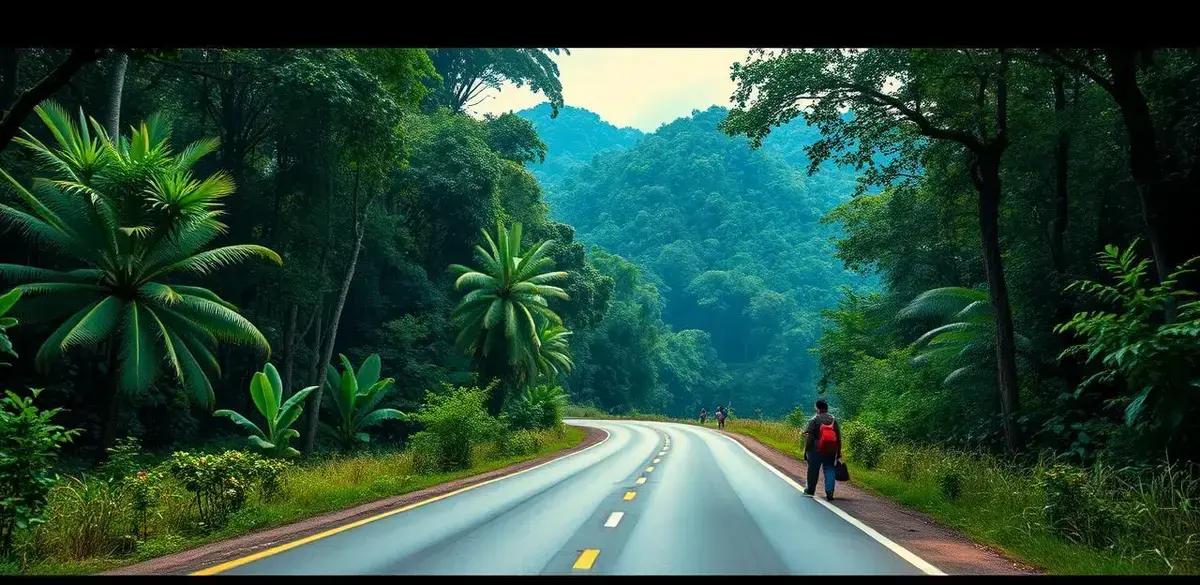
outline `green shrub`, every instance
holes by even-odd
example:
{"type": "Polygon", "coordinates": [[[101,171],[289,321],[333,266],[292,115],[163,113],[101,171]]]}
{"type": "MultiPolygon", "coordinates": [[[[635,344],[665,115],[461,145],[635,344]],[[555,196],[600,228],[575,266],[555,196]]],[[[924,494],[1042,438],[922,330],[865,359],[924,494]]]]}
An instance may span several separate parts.
{"type": "Polygon", "coordinates": [[[899,464],[898,475],[905,481],[912,481],[915,475],[916,469],[916,456],[911,447],[905,446],[899,454],[899,464]]]}
{"type": "Polygon", "coordinates": [[[797,405],[783,418],[784,422],[790,426],[803,429],[807,425],[808,419],[802,409],[801,406],[797,405]]]}
{"type": "Polygon", "coordinates": [[[205,530],[222,526],[230,514],[241,508],[247,499],[247,495],[257,482],[260,494],[279,489],[277,479],[282,469],[251,453],[231,450],[218,454],[194,454],[182,451],[174,453],[164,464],[166,471],[192,494],[192,508],[198,519],[198,528],[205,530]],[[264,489],[264,481],[271,483],[264,489]]]}
{"type": "Polygon", "coordinates": [[[436,434],[426,431],[422,431],[410,436],[407,450],[411,454],[413,471],[419,474],[431,474],[441,471],[441,463],[442,459],[440,442],[436,434]]]}
{"type": "Polygon", "coordinates": [[[553,428],[562,422],[563,414],[567,406],[567,395],[560,386],[550,385],[541,385],[526,388],[518,398],[510,403],[508,417],[510,427],[516,429],[548,429],[553,428]]]}
{"type": "Polygon", "coordinates": [[[132,533],[139,541],[146,537],[149,516],[154,512],[162,482],[162,472],[158,470],[140,470],[122,479],[121,489],[128,499],[132,516],[132,533]]]}
{"type": "Polygon", "coordinates": [[[254,475],[258,482],[260,499],[265,501],[273,498],[278,495],[281,489],[281,479],[284,472],[292,466],[285,461],[273,459],[256,458],[253,463],[254,475]]]}
{"type": "Polygon", "coordinates": [[[502,429],[501,423],[488,414],[485,406],[489,390],[472,387],[454,387],[448,384],[444,393],[427,393],[426,403],[415,417],[425,426],[425,430],[436,435],[440,470],[466,469],[472,465],[472,446],[498,437],[502,429]]]}
{"type": "Polygon", "coordinates": [[[542,405],[526,400],[522,395],[519,399],[510,401],[506,406],[504,417],[510,429],[520,430],[535,429],[539,427],[543,416],[542,405]]]}
{"type": "Polygon", "coordinates": [[[882,433],[871,427],[861,423],[855,422],[843,424],[841,428],[844,434],[845,448],[850,459],[862,464],[868,469],[874,469],[881,459],[886,448],[886,440],[882,433]]]}
{"type": "Polygon", "coordinates": [[[129,436],[117,440],[114,446],[107,449],[107,458],[100,468],[101,474],[111,481],[118,481],[135,474],[144,468],[143,461],[145,457],[142,453],[140,440],[135,437],[129,436]]]}
{"type": "Polygon", "coordinates": [[[532,454],[537,452],[540,447],[541,442],[537,433],[530,430],[517,430],[509,433],[506,433],[502,436],[500,449],[503,454],[509,456],[523,456],[532,454]]]}
{"type": "Polygon", "coordinates": [[[963,477],[962,472],[952,467],[945,466],[938,473],[937,478],[939,489],[942,495],[947,499],[951,501],[956,501],[962,493],[963,477]]]}
{"type": "Polygon", "coordinates": [[[9,390],[0,401],[0,555],[11,552],[15,531],[28,529],[44,522],[43,511],[48,493],[57,477],[50,471],[61,446],[71,440],[79,431],[66,429],[50,421],[62,409],[41,410],[32,403],[41,390],[33,390],[30,397],[24,398],[9,390]]]}
{"type": "Polygon", "coordinates": [[[610,414],[592,405],[568,405],[564,407],[563,416],[570,418],[608,418],[610,414]]]}
{"type": "Polygon", "coordinates": [[[1117,536],[1118,525],[1114,511],[1110,509],[1097,485],[1085,470],[1071,465],[1054,464],[1039,470],[1037,483],[1045,495],[1044,513],[1046,522],[1051,531],[1070,540],[1094,546],[1103,547],[1111,545],[1117,536]]]}

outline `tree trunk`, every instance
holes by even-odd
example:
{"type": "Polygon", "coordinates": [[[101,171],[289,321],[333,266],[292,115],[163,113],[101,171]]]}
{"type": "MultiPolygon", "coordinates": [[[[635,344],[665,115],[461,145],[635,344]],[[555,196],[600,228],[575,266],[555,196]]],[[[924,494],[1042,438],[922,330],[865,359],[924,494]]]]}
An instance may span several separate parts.
{"type": "Polygon", "coordinates": [[[296,325],[298,310],[298,305],[294,302],[290,308],[286,328],[284,346],[284,362],[283,393],[284,397],[290,395],[292,386],[292,379],[296,332],[296,325]]]}
{"type": "Polygon", "coordinates": [[[318,376],[322,375],[321,365],[320,361],[321,353],[320,349],[323,337],[323,296],[318,302],[315,311],[316,326],[312,348],[313,353],[309,368],[309,375],[308,379],[313,381],[314,383],[319,382],[318,376]]]}
{"type": "Polygon", "coordinates": [[[129,58],[127,53],[119,51],[113,55],[114,61],[110,81],[110,88],[108,104],[108,115],[105,126],[109,136],[115,141],[119,135],[120,130],[121,108],[123,90],[129,58]]]}
{"type": "MultiPolygon", "coordinates": [[[[327,364],[331,362],[341,315],[356,268],[357,261],[361,251],[365,228],[363,221],[359,219],[357,205],[359,183],[361,175],[360,171],[356,171],[353,200],[355,204],[352,209],[354,220],[355,241],[349,264],[342,282],[338,298],[334,306],[331,318],[329,333],[322,356],[321,364],[327,364]]],[[[319,408],[325,384],[325,377],[321,374],[316,384],[318,388],[310,397],[310,408],[308,416],[308,435],[305,439],[305,455],[311,455],[315,446],[315,439],[319,418],[319,408]]]]}
{"type": "Polygon", "coordinates": [[[1060,275],[1066,272],[1067,262],[1064,242],[1069,216],[1068,182],[1069,148],[1069,133],[1066,123],[1066,101],[1063,75],[1059,74],[1054,78],[1054,103],[1058,133],[1055,155],[1055,212],[1051,232],[1051,253],[1056,270],[1060,275]]]}
{"type": "Polygon", "coordinates": [[[116,434],[117,418],[119,414],[119,386],[116,374],[118,365],[117,358],[117,353],[110,343],[106,350],[107,371],[101,376],[104,395],[103,409],[104,413],[101,428],[99,450],[95,457],[97,463],[107,460],[108,450],[115,442],[116,434]]]}
{"type": "MultiPolygon", "coordinates": [[[[356,236],[355,243],[351,257],[331,318],[329,334],[326,340],[320,365],[327,364],[331,361],[341,315],[356,268],[357,261],[362,247],[363,230],[359,230],[356,236]]],[[[315,444],[315,438],[322,395],[325,384],[325,377],[318,372],[318,388],[310,398],[310,409],[308,417],[308,435],[305,441],[305,455],[311,454],[315,444]]]]}
{"type": "MultiPolygon", "coordinates": [[[[1128,137],[1128,157],[1131,175],[1137,186],[1146,228],[1146,235],[1152,250],[1156,271],[1160,282],[1168,276],[1174,260],[1166,242],[1165,225],[1169,218],[1168,201],[1161,184],[1162,179],[1159,154],[1152,119],[1146,99],[1137,83],[1135,49],[1106,49],[1105,53],[1112,79],[1109,91],[1119,108],[1128,137]]],[[[1173,311],[1169,310],[1168,321],[1173,311]]]]}
{"type": "Polygon", "coordinates": [[[979,216],[984,266],[995,323],[995,338],[998,390],[1000,395],[1006,446],[1011,453],[1019,449],[1021,441],[1015,424],[1015,414],[1019,407],[1019,390],[1015,354],[1014,330],[999,241],[999,206],[1001,194],[999,153],[986,152],[978,155],[976,162],[976,184],[979,194],[979,216]]]}

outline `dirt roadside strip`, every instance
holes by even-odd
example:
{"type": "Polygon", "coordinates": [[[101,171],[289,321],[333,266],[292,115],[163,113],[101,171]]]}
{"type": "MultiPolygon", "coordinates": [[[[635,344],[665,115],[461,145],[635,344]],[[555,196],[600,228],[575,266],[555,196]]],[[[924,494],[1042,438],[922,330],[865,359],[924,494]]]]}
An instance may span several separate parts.
{"type": "MultiPolygon", "coordinates": [[[[942,525],[931,517],[856,487],[852,482],[838,484],[833,504],[881,534],[932,564],[949,575],[1034,575],[1042,572],[1007,557],[1000,552],[974,542],[954,529],[942,525]]],[[[718,431],[737,441],[753,453],[802,485],[806,483],[807,465],[787,454],[765,445],[750,437],[727,431],[718,431]]],[[[823,487],[818,487],[816,496],[823,497],[823,487]]]]}
{"type": "Polygon", "coordinates": [[[502,468],[436,485],[420,490],[321,515],[289,524],[244,535],[107,571],[100,575],[163,575],[186,574],[285,543],[290,542],[408,505],[530,468],[599,443],[606,438],[607,433],[599,429],[588,427],[583,441],[575,446],[502,468]]]}

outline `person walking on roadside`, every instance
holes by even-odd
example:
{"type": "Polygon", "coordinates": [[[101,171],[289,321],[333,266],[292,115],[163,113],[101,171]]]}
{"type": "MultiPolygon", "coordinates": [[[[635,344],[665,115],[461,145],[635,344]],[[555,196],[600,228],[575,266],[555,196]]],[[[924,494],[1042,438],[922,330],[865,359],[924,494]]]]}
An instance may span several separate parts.
{"type": "Polygon", "coordinates": [[[840,428],[836,419],[828,413],[828,403],[823,399],[818,399],[815,403],[817,412],[809,421],[803,434],[805,442],[804,454],[808,467],[805,494],[814,497],[819,474],[823,467],[826,499],[832,501],[834,493],[836,479],[835,466],[842,456],[840,428]]]}
{"type": "Polygon", "coordinates": [[[723,429],[727,414],[724,406],[719,406],[717,410],[716,415],[717,420],[719,429],[723,429]]]}
{"type": "Polygon", "coordinates": [[[701,425],[704,425],[706,421],[707,415],[707,410],[704,408],[702,408],[699,414],[699,421],[701,425]]]}

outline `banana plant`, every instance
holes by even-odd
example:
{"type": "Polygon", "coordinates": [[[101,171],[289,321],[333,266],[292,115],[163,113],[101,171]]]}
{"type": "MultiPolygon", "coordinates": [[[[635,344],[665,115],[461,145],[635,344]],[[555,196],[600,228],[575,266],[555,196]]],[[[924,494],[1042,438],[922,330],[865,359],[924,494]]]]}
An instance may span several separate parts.
{"type": "Polygon", "coordinates": [[[249,442],[269,455],[279,457],[295,457],[301,453],[288,445],[290,440],[299,437],[299,432],[291,427],[299,417],[303,409],[303,402],[311,392],[316,390],[316,386],[307,387],[297,392],[283,402],[283,386],[279,373],[272,364],[267,363],[262,371],[254,374],[250,384],[250,395],[256,407],[267,423],[265,431],[246,417],[232,410],[223,409],[213,412],[214,416],[225,416],[252,433],[248,438],[249,442]]]}
{"type": "MultiPolygon", "coordinates": [[[[16,303],[20,298],[22,294],[21,289],[14,289],[0,296],[0,354],[7,354],[17,358],[16,353],[9,338],[6,333],[6,329],[15,326],[18,322],[16,318],[4,316],[16,303]]],[[[0,362],[0,366],[9,365],[3,362],[0,362]]]]}
{"type": "Polygon", "coordinates": [[[328,395],[333,403],[335,419],[330,423],[322,422],[320,428],[343,447],[348,449],[370,441],[370,435],[364,430],[385,420],[408,420],[408,415],[394,408],[375,408],[392,388],[394,383],[394,378],[380,379],[381,361],[378,354],[373,354],[366,359],[356,373],[351,362],[345,355],[339,354],[342,368],[341,374],[331,365],[327,365],[326,382],[331,391],[328,395]]]}

